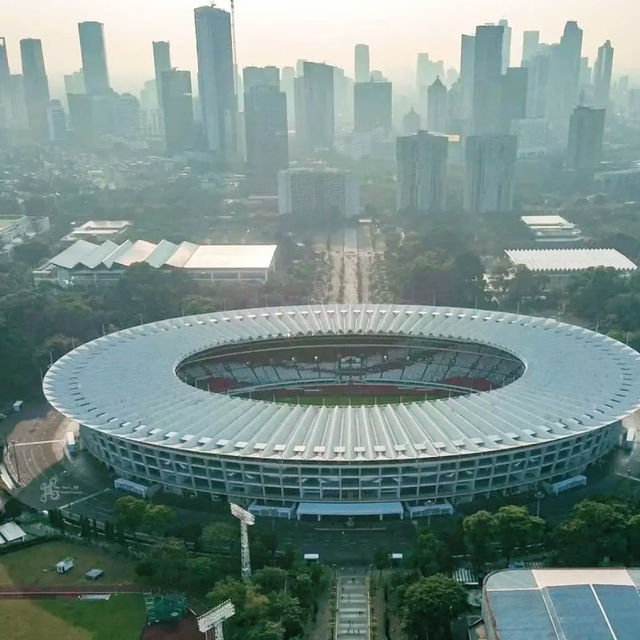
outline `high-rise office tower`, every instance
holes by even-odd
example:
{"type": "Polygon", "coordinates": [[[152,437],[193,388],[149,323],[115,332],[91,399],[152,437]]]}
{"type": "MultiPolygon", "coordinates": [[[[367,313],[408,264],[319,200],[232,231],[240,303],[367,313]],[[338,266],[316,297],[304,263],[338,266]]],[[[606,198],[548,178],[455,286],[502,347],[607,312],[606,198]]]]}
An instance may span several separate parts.
{"type": "Polygon", "coordinates": [[[465,183],[464,200],[465,210],[473,213],[502,212],[510,211],[513,207],[513,186],[517,153],[517,136],[511,135],[482,135],[468,137],[465,142],[465,183]]]}
{"type": "Polygon", "coordinates": [[[475,36],[463,34],[461,38],[460,80],[462,84],[461,91],[462,110],[463,118],[471,120],[473,116],[473,97],[475,46],[475,36]]]}
{"type": "Polygon", "coordinates": [[[359,178],[351,172],[325,167],[318,168],[294,168],[283,170],[278,173],[278,190],[279,212],[286,215],[305,216],[320,218],[354,218],[360,214],[360,187],[359,178]]]}
{"type": "Polygon", "coordinates": [[[294,86],[295,82],[295,71],[294,67],[287,66],[282,68],[281,72],[280,85],[281,90],[285,92],[287,99],[287,111],[288,127],[290,130],[295,129],[295,120],[296,116],[295,111],[295,90],[294,86]]]}
{"type": "Polygon", "coordinates": [[[228,163],[237,158],[237,98],[235,93],[234,70],[231,30],[231,18],[228,12],[213,6],[205,6],[194,9],[197,51],[199,91],[205,134],[208,148],[219,162],[228,163]]]}
{"type": "Polygon", "coordinates": [[[296,118],[296,137],[300,150],[306,154],[312,154],[317,150],[333,149],[335,130],[334,79],[334,67],[325,64],[305,61],[303,65],[303,75],[296,78],[295,102],[296,118]]]}
{"type": "Polygon", "coordinates": [[[549,95],[550,69],[551,62],[550,47],[543,47],[527,61],[527,105],[526,112],[527,118],[545,118],[547,115],[547,108],[549,95]]]}
{"type": "Polygon", "coordinates": [[[429,132],[445,133],[448,128],[448,94],[447,89],[438,76],[436,79],[428,88],[427,93],[427,128],[429,132]]]}
{"type": "Polygon", "coordinates": [[[502,54],[504,27],[496,25],[481,25],[476,28],[475,41],[473,85],[473,130],[475,134],[494,133],[500,131],[502,54]]]}
{"type": "Polygon", "coordinates": [[[593,81],[594,87],[594,103],[596,107],[605,108],[609,107],[609,102],[611,85],[612,67],[614,50],[608,39],[602,46],[598,48],[598,54],[594,69],[593,81]]]}
{"type": "Polygon", "coordinates": [[[277,194],[277,176],[279,171],[287,168],[289,163],[286,95],[276,86],[266,84],[251,86],[244,96],[245,135],[248,176],[252,190],[262,193],[277,194]]]}
{"type": "Polygon", "coordinates": [[[343,69],[333,66],[334,111],[335,131],[343,133],[353,130],[353,89],[343,69]]]}
{"type": "Polygon", "coordinates": [[[87,93],[91,94],[104,93],[110,90],[105,47],[103,23],[95,22],[83,22],[78,24],[82,63],[85,85],[87,93]]]}
{"type": "Polygon", "coordinates": [[[444,64],[442,60],[438,61],[431,60],[428,53],[419,53],[417,59],[417,71],[416,75],[417,91],[419,102],[419,110],[422,116],[426,118],[427,104],[427,88],[433,84],[437,76],[444,77],[445,75],[444,64]]]}
{"type": "Polygon", "coordinates": [[[17,130],[25,131],[29,128],[29,124],[24,89],[24,80],[22,74],[11,74],[9,80],[11,103],[11,109],[13,121],[13,125],[17,130]]]}
{"type": "Polygon", "coordinates": [[[398,137],[396,148],[397,170],[397,207],[398,211],[408,210],[427,214],[440,212],[444,210],[446,198],[446,173],[448,146],[448,137],[432,135],[424,131],[420,131],[414,136],[398,137]]]}
{"type": "Polygon", "coordinates": [[[140,137],[142,132],[142,128],[140,102],[136,97],[129,93],[121,93],[112,101],[115,112],[114,133],[127,139],[136,139],[140,137]]]}
{"type": "Polygon", "coordinates": [[[162,103],[166,151],[170,155],[180,154],[193,146],[194,126],[191,72],[183,70],[172,69],[162,72],[162,103]]]}
{"type": "Polygon", "coordinates": [[[578,173],[581,178],[591,179],[601,160],[605,117],[605,109],[595,109],[583,106],[579,106],[574,109],[570,119],[568,145],[567,164],[568,168],[578,173]]]}
{"type": "Polygon", "coordinates": [[[170,47],[170,43],[167,41],[153,41],[152,43],[154,66],[154,73],[155,77],[158,102],[158,106],[162,108],[163,91],[162,86],[162,77],[164,72],[171,70],[170,47]]]}
{"type": "Polygon", "coordinates": [[[524,31],[523,35],[522,58],[521,66],[526,66],[533,56],[537,54],[540,45],[539,38],[539,31],[524,31]]]}
{"type": "Polygon", "coordinates": [[[579,84],[581,93],[585,88],[590,87],[592,82],[593,76],[592,70],[589,65],[589,61],[588,57],[581,57],[580,61],[579,76],[579,84]]]}
{"type": "Polygon", "coordinates": [[[50,142],[61,142],[65,140],[67,136],[67,127],[66,116],[62,104],[59,100],[51,100],[47,108],[48,138],[50,142]]]}
{"type": "Polygon", "coordinates": [[[528,70],[526,67],[509,67],[502,79],[502,133],[511,133],[511,122],[514,120],[520,120],[526,118],[527,110],[528,70]]]}
{"type": "Polygon", "coordinates": [[[548,116],[558,134],[566,131],[569,117],[574,107],[578,104],[579,94],[579,76],[582,42],[582,31],[574,20],[566,23],[563,35],[559,44],[551,48],[550,75],[548,98],[548,116]]]}
{"type": "Polygon", "coordinates": [[[369,132],[378,129],[382,129],[387,132],[391,130],[392,110],[392,82],[369,81],[367,82],[355,82],[354,87],[354,130],[360,132],[369,132]]]}
{"type": "Polygon", "coordinates": [[[416,134],[421,128],[421,119],[419,114],[412,107],[408,113],[403,117],[403,132],[404,136],[411,136],[416,134]]]}
{"type": "Polygon", "coordinates": [[[498,25],[503,27],[502,54],[502,66],[501,70],[502,74],[506,73],[507,68],[510,66],[510,61],[511,39],[512,30],[506,19],[501,19],[498,23],[498,25]]]}
{"type": "Polygon", "coordinates": [[[84,81],[84,75],[82,69],[65,75],[64,76],[64,81],[65,93],[70,93],[79,94],[86,93],[86,89],[84,81]]]}
{"type": "Polygon", "coordinates": [[[12,126],[13,120],[13,115],[11,105],[10,76],[10,71],[6,45],[6,41],[4,37],[0,37],[0,128],[8,128],[12,126]]]}
{"type": "Polygon", "coordinates": [[[354,66],[355,70],[354,77],[356,83],[362,83],[370,81],[370,57],[369,46],[365,44],[358,44],[355,46],[354,57],[354,66]]]}
{"type": "Polygon", "coordinates": [[[270,86],[280,90],[280,72],[279,68],[274,66],[258,67],[251,66],[243,68],[243,89],[245,94],[249,93],[250,89],[256,86],[270,86]]]}
{"type": "Polygon", "coordinates": [[[48,137],[47,108],[50,98],[48,81],[45,68],[41,41],[37,39],[22,39],[20,44],[23,78],[24,96],[30,130],[35,137],[45,141],[48,137]]]}

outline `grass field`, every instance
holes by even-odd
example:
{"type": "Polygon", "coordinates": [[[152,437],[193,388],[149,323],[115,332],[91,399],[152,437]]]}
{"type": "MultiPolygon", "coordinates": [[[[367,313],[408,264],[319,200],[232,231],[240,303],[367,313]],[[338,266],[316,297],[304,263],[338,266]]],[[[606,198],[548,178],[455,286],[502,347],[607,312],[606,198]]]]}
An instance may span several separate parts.
{"type": "Polygon", "coordinates": [[[97,549],[62,541],[55,541],[37,545],[0,556],[0,586],[27,586],[31,585],[44,586],[61,586],[85,584],[84,574],[91,568],[100,568],[104,570],[104,575],[97,584],[129,584],[135,581],[133,564],[126,560],[109,555],[97,549]],[[68,556],[74,559],[74,567],[69,573],[62,575],[55,573],[55,563],[68,556]]]}
{"type": "Polygon", "coordinates": [[[0,600],[0,637],[13,640],[35,640],[41,638],[52,640],[138,640],[145,622],[145,609],[142,594],[118,594],[105,601],[55,600],[0,600]]]}

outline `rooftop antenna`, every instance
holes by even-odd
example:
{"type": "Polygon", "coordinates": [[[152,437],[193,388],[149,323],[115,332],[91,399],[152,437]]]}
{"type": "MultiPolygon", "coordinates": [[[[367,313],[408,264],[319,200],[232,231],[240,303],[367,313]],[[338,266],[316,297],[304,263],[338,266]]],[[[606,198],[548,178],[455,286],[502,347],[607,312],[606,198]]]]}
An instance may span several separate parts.
{"type": "Polygon", "coordinates": [[[235,606],[229,599],[213,609],[210,610],[197,618],[197,622],[199,631],[205,634],[205,640],[223,640],[223,635],[222,622],[229,618],[235,614],[235,606]]]}
{"type": "Polygon", "coordinates": [[[241,533],[241,575],[243,582],[248,582],[251,575],[250,558],[248,534],[248,526],[256,524],[254,515],[234,503],[230,503],[230,508],[232,516],[236,517],[240,521],[241,533]]]}

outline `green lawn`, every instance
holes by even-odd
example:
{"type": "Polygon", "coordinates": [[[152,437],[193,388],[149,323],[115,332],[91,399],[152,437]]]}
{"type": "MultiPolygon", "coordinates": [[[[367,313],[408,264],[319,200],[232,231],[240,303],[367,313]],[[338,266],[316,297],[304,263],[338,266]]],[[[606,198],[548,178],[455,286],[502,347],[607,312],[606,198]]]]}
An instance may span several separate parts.
{"type": "Polygon", "coordinates": [[[143,596],[138,594],[118,594],[105,601],[57,600],[0,600],[0,637],[15,640],[33,640],[37,638],[46,638],[52,640],[138,640],[144,625],[146,616],[143,596]]]}
{"type": "Polygon", "coordinates": [[[130,584],[135,582],[133,564],[127,560],[112,556],[91,546],[85,546],[63,541],[55,541],[33,546],[0,556],[0,585],[9,585],[24,586],[28,585],[49,586],[62,586],[88,584],[83,575],[91,568],[100,568],[104,570],[104,574],[97,584],[130,584]],[[55,573],[55,563],[68,556],[73,558],[75,566],[69,573],[62,575],[55,573]]]}

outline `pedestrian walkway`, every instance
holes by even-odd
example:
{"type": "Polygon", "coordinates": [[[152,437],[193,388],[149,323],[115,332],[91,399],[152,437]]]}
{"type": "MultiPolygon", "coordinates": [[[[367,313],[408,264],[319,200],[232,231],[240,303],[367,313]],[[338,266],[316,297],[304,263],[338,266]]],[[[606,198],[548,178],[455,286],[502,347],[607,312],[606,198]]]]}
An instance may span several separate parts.
{"type": "Polygon", "coordinates": [[[357,574],[353,572],[346,571],[338,578],[337,593],[336,631],[335,636],[336,640],[369,640],[369,611],[368,582],[366,574],[357,574]]]}

